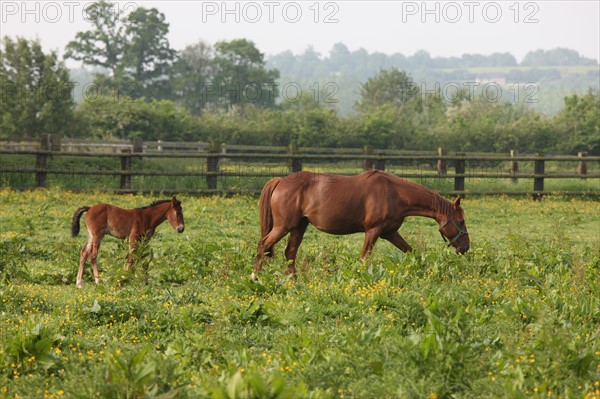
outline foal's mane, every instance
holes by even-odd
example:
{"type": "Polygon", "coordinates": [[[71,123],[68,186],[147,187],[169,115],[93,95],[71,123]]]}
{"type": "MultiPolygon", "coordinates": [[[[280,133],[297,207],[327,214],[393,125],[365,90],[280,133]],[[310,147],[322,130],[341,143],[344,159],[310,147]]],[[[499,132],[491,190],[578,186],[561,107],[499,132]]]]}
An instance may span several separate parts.
{"type": "Polygon", "coordinates": [[[163,204],[172,201],[167,199],[168,200],[159,200],[155,201],[150,204],[146,206],[135,208],[137,210],[141,210],[149,208],[163,204]]]}

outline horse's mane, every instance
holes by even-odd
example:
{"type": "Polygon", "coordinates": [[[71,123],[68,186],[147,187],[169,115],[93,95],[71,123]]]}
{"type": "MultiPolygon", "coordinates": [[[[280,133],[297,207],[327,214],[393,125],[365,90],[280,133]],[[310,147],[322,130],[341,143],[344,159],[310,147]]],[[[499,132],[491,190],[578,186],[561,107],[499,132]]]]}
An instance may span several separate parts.
{"type": "Polygon", "coordinates": [[[146,206],[135,208],[137,210],[141,210],[149,208],[163,204],[172,201],[167,199],[168,200],[159,200],[155,201],[150,204],[146,206]]]}
{"type": "Polygon", "coordinates": [[[433,197],[432,200],[432,208],[438,212],[445,215],[451,215],[453,210],[453,206],[451,202],[435,192],[431,191],[433,197]]]}

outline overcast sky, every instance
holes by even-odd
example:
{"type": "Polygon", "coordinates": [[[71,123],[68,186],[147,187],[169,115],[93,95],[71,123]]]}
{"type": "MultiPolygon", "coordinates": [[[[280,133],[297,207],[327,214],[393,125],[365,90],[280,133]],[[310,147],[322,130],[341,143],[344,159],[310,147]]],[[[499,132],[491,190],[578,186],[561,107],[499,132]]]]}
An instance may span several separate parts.
{"type": "MultiPolygon", "coordinates": [[[[376,1],[201,1],[189,0],[185,1],[121,1],[115,3],[115,11],[125,15],[138,7],[155,7],[164,14],[170,26],[169,39],[172,46],[178,50],[201,39],[212,44],[220,40],[229,40],[242,37],[254,41],[259,49],[268,55],[288,50],[298,54],[310,46],[325,56],[336,42],[344,42],[350,50],[363,48],[370,52],[413,54],[418,50],[426,50],[433,56],[460,56],[466,53],[489,54],[495,52],[511,52],[520,62],[528,51],[561,47],[570,48],[589,58],[600,59],[600,1],[376,1]]],[[[62,50],[77,32],[89,29],[91,25],[86,20],[85,1],[7,1],[1,0],[1,35],[39,38],[45,50],[62,50]]]]}

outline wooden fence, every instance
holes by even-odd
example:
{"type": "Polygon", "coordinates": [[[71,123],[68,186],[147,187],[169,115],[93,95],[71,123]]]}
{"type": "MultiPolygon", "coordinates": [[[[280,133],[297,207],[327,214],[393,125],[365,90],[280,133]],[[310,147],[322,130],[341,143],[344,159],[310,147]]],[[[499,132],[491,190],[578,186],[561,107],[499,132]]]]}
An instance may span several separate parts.
{"type": "Polygon", "coordinates": [[[563,155],[519,154],[515,151],[505,154],[458,153],[450,154],[442,148],[435,152],[407,152],[374,149],[367,147],[360,149],[327,149],[299,148],[293,144],[288,147],[238,146],[215,143],[120,142],[116,143],[71,142],[58,141],[51,137],[45,137],[38,143],[0,143],[0,155],[4,160],[11,156],[24,156],[32,161],[30,166],[13,167],[0,160],[1,174],[35,174],[35,187],[44,188],[48,186],[48,175],[114,176],[119,178],[119,188],[107,190],[126,193],[166,191],[202,194],[221,193],[259,192],[261,187],[255,187],[243,190],[220,188],[220,180],[229,177],[247,178],[251,177],[270,178],[302,170],[304,166],[320,162],[360,162],[363,170],[381,169],[401,163],[414,165],[425,164],[431,166],[426,170],[392,171],[400,177],[410,179],[453,179],[453,190],[444,190],[442,194],[511,195],[531,195],[537,198],[550,194],[573,195],[600,195],[600,174],[596,166],[593,173],[588,173],[588,163],[600,165],[600,157],[580,153],[576,156],[563,155]],[[196,177],[205,179],[206,188],[183,187],[164,190],[132,187],[132,176],[196,177]],[[155,159],[181,160],[186,159],[203,160],[204,170],[135,170],[133,160],[151,160],[155,159]],[[49,160],[59,157],[80,157],[89,158],[92,165],[94,159],[115,159],[115,170],[59,168],[49,166],[49,160]],[[529,190],[470,190],[465,185],[466,178],[479,179],[503,179],[516,183],[521,179],[532,180],[529,190]],[[548,191],[544,189],[546,179],[595,179],[599,184],[590,190],[554,190],[548,191]],[[228,162],[253,163],[268,163],[272,165],[287,165],[287,170],[279,172],[255,170],[241,172],[222,170],[220,166],[224,160],[228,162]],[[482,163],[503,165],[492,172],[470,167],[482,163]],[[554,164],[569,165],[572,169],[562,168],[548,172],[546,166],[549,161],[554,164]],[[533,163],[533,171],[523,173],[519,167],[522,162],[533,163]]]}

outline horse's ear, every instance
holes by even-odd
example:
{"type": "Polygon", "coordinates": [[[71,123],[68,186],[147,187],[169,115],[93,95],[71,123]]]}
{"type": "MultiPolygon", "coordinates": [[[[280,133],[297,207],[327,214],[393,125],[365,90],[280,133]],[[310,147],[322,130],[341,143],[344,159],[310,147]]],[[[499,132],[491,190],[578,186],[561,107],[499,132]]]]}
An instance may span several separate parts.
{"type": "Polygon", "coordinates": [[[453,203],[453,208],[456,209],[460,206],[461,198],[460,196],[457,196],[453,203]]]}
{"type": "Polygon", "coordinates": [[[177,201],[176,196],[173,196],[171,201],[173,202],[171,203],[177,203],[177,201]]]}

